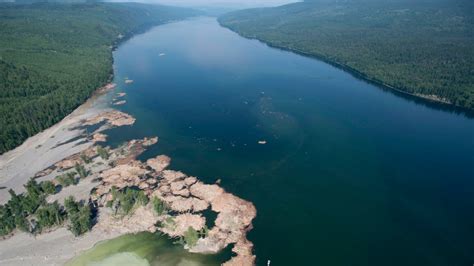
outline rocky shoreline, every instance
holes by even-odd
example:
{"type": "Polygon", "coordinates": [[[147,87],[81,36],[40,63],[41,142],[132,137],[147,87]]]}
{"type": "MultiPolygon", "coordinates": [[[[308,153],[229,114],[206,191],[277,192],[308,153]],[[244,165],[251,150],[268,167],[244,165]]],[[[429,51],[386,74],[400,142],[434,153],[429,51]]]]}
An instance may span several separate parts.
{"type": "MultiPolygon", "coordinates": [[[[182,239],[191,228],[196,231],[206,231],[206,235],[201,235],[193,245],[184,242],[184,248],[195,253],[217,253],[232,244],[235,255],[223,265],[255,265],[255,256],[252,252],[253,245],[246,237],[247,232],[252,229],[252,221],[256,215],[256,209],[253,204],[227,192],[217,184],[205,184],[195,177],[189,176],[181,172],[167,169],[171,159],[165,155],[160,155],[142,162],[135,159],[151,145],[156,145],[158,138],[154,137],[130,141],[116,148],[98,146],[96,143],[105,141],[108,136],[102,132],[108,128],[131,125],[136,121],[134,117],[119,111],[113,110],[103,112],[95,116],[82,120],[76,127],[99,126],[86,141],[92,143],[84,149],[61,160],[35,174],[35,179],[52,180],[57,185],[56,176],[73,171],[75,166],[83,164],[88,175],[81,179],[77,187],[69,187],[49,197],[48,201],[58,200],[60,204],[64,204],[64,199],[71,195],[95,206],[97,215],[91,232],[84,234],[99,235],[104,237],[96,237],[97,241],[128,233],[136,233],[144,231],[154,232],[159,231],[173,238],[182,239]],[[130,188],[138,189],[143,192],[149,200],[146,205],[134,207],[132,211],[126,215],[118,215],[113,203],[116,191],[123,191],[130,188]],[[213,228],[206,228],[205,210],[217,213],[213,228]],[[167,212],[157,213],[153,207],[152,199],[158,199],[166,206],[167,212]],[[103,156],[104,150],[107,156],[103,156]]],[[[0,242],[14,242],[16,235],[0,242]]]]}

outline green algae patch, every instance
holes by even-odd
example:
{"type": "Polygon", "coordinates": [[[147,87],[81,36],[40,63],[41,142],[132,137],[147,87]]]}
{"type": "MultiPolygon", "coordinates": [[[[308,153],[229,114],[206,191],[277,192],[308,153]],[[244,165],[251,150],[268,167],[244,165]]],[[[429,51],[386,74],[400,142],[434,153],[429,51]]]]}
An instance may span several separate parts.
{"type": "Polygon", "coordinates": [[[95,266],[106,266],[125,265],[146,266],[150,265],[148,261],[131,252],[124,252],[122,253],[118,253],[108,257],[100,261],[88,263],[88,265],[95,266]]]}
{"type": "Polygon", "coordinates": [[[222,252],[214,255],[194,254],[184,250],[182,246],[173,243],[173,241],[164,236],[147,232],[125,235],[99,243],[93,248],[74,258],[65,265],[68,266],[112,266],[119,265],[136,266],[161,265],[166,266],[189,265],[219,265],[230,258],[230,252],[222,252]]]}

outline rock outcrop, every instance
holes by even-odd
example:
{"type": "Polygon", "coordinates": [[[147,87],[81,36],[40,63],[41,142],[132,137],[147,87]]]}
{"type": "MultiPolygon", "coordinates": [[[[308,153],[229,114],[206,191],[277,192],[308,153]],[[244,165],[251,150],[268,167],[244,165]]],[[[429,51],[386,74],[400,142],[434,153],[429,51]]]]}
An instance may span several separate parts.
{"type": "MultiPolygon", "coordinates": [[[[194,246],[185,246],[190,252],[201,253],[217,253],[229,245],[234,243],[233,251],[236,255],[224,265],[254,265],[255,257],[252,252],[253,245],[246,237],[247,232],[252,229],[252,221],[256,216],[256,209],[252,203],[227,192],[217,184],[205,184],[193,176],[189,176],[182,172],[167,169],[172,161],[168,156],[160,155],[149,159],[145,162],[138,161],[137,157],[144,152],[146,148],[157,143],[158,137],[136,140],[132,140],[114,149],[106,148],[108,154],[107,158],[100,157],[95,146],[73,155],[36,174],[46,175],[56,171],[64,171],[74,167],[78,164],[83,164],[86,157],[91,159],[87,169],[94,178],[97,184],[91,192],[90,199],[98,209],[98,221],[96,225],[104,230],[113,230],[117,232],[161,231],[173,238],[183,237],[188,229],[192,228],[197,231],[206,228],[206,220],[203,211],[211,211],[217,214],[213,227],[206,231],[206,235],[200,237],[194,246]],[[117,217],[108,205],[113,199],[112,191],[119,191],[127,188],[140,189],[150,200],[149,204],[137,208],[129,215],[117,217]],[[158,215],[153,208],[153,202],[155,197],[165,204],[168,211],[158,215]],[[158,228],[155,224],[162,224],[158,228]]],[[[83,125],[93,125],[104,122],[111,127],[127,125],[132,125],[136,120],[129,115],[118,111],[109,111],[87,120],[83,121],[83,125]]],[[[106,140],[106,135],[96,131],[89,140],[95,142],[106,140]]]]}
{"type": "Polygon", "coordinates": [[[119,105],[123,105],[126,104],[126,101],[124,100],[119,100],[121,101],[117,101],[112,104],[117,106],[119,105]]]}
{"type": "Polygon", "coordinates": [[[107,135],[102,133],[96,133],[92,135],[92,142],[96,143],[99,142],[106,142],[107,138],[107,135]]]}
{"type": "Polygon", "coordinates": [[[161,172],[166,168],[169,166],[171,160],[168,156],[162,155],[161,155],[154,158],[148,159],[146,163],[149,166],[157,172],[161,172]]]}
{"type": "Polygon", "coordinates": [[[97,151],[95,147],[91,147],[81,152],[68,157],[56,163],[52,168],[53,169],[58,169],[62,171],[65,170],[75,167],[76,165],[80,165],[84,164],[84,162],[83,158],[85,157],[89,158],[93,158],[97,156],[97,151]]]}
{"type": "Polygon", "coordinates": [[[110,111],[102,113],[94,117],[88,119],[83,122],[83,125],[87,126],[94,125],[98,124],[104,121],[112,126],[119,127],[121,126],[132,125],[135,123],[136,119],[128,114],[115,110],[111,111],[110,111]]]}
{"type": "MultiPolygon", "coordinates": [[[[169,209],[177,214],[172,215],[168,214],[156,218],[156,222],[161,222],[162,226],[157,229],[171,237],[182,237],[190,226],[198,231],[205,227],[206,219],[201,213],[209,208],[218,215],[214,222],[215,226],[210,229],[206,237],[199,238],[195,246],[187,247],[191,252],[200,253],[216,253],[231,244],[235,244],[233,251],[237,254],[227,265],[253,265],[255,258],[252,252],[253,244],[246,237],[246,232],[252,228],[252,221],[256,215],[256,210],[253,204],[227,192],[216,184],[204,184],[195,177],[190,177],[180,171],[166,170],[170,163],[170,158],[162,155],[149,159],[144,163],[138,161],[126,154],[130,159],[127,163],[121,163],[112,168],[105,171],[100,175],[101,183],[97,188],[92,198],[103,205],[112,199],[111,192],[112,188],[121,189],[128,187],[139,187],[151,198],[156,197],[165,202],[169,209]]],[[[132,147],[138,143],[144,143],[142,140],[130,142],[124,147],[132,147]]],[[[116,161],[123,162],[123,158],[117,157],[116,161]]],[[[126,151],[131,152],[129,148],[126,151]]]]}

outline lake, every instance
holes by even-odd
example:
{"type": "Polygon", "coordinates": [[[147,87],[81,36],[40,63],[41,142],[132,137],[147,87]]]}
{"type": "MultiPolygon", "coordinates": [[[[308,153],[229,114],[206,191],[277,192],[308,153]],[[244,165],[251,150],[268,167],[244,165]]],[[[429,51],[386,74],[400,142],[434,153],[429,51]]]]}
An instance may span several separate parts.
{"type": "Polygon", "coordinates": [[[378,88],[326,63],[289,52],[271,48],[260,42],[243,38],[218,24],[215,18],[202,17],[156,27],[123,43],[114,53],[115,80],[121,91],[126,92],[126,104],[118,108],[138,118],[134,127],[111,129],[109,145],[116,145],[128,139],[158,135],[159,143],[142,155],[141,160],[164,153],[172,157],[172,168],[200,177],[203,181],[212,183],[219,179],[226,190],[254,203],[258,212],[248,239],[254,242],[258,265],[266,265],[268,259],[272,265],[473,265],[474,259],[474,120],[465,114],[428,104],[378,88]],[[133,84],[124,84],[126,78],[134,80],[133,84]]]}

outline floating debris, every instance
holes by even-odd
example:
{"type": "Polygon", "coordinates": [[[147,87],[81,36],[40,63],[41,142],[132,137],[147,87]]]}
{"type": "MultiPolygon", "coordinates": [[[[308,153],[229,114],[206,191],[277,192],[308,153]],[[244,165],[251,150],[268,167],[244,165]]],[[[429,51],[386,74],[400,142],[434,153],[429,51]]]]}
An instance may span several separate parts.
{"type": "Polygon", "coordinates": [[[126,84],[130,84],[134,82],[134,81],[130,79],[126,79],[125,82],[126,84]]]}
{"type": "Polygon", "coordinates": [[[259,140],[261,141],[258,141],[258,144],[262,145],[267,144],[267,141],[263,140],[259,140]]]}
{"type": "Polygon", "coordinates": [[[164,53],[160,53],[159,56],[161,57],[167,55],[164,53]]]}

